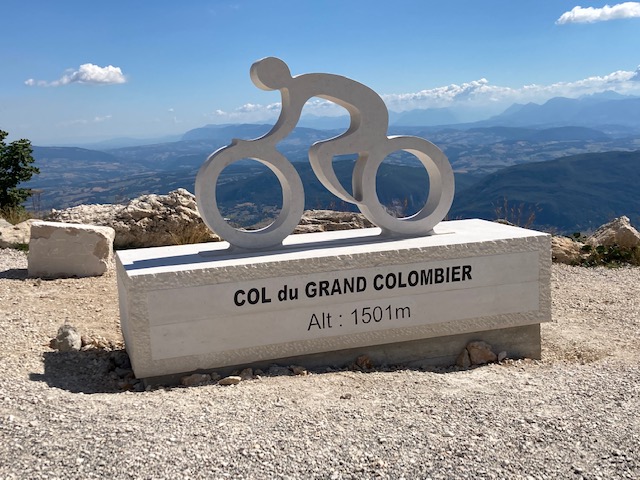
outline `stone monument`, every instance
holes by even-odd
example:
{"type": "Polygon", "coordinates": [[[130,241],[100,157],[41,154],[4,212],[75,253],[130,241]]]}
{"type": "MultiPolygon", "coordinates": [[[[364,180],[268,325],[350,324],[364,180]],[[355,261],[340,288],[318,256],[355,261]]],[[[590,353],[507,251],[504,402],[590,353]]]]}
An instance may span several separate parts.
{"type": "Polygon", "coordinates": [[[264,90],[280,90],[283,110],[271,131],[255,140],[236,140],[210,155],[196,176],[196,202],[206,224],[226,242],[120,251],[117,255],[122,330],[136,377],[148,379],[181,373],[293,362],[309,366],[345,364],[364,352],[379,363],[451,364],[468,340],[486,340],[513,356],[540,357],[540,322],[550,321],[550,235],[480,220],[444,221],[454,197],[454,174],[446,157],[432,142],[413,136],[387,136],[388,112],[381,98],[369,87],[342,76],[317,73],[292,76],[284,61],[270,56],[251,66],[253,84],[264,90]],[[342,135],[313,144],[308,152],[311,165],[320,182],[337,197],[356,206],[377,228],[290,236],[305,210],[303,185],[295,168],[275,147],[296,126],[305,102],[316,96],[343,106],[351,116],[350,126],[342,135]],[[239,230],[228,224],[216,203],[216,185],[224,168],[243,159],[253,159],[267,166],[278,177],[284,201],[279,215],[271,225],[256,231],[239,230]],[[386,156],[400,149],[416,156],[429,174],[429,194],[423,207],[413,215],[399,219],[388,213],[376,196],[376,172],[386,156]],[[334,155],[357,154],[350,194],[340,183],[331,165],[334,155]]]}

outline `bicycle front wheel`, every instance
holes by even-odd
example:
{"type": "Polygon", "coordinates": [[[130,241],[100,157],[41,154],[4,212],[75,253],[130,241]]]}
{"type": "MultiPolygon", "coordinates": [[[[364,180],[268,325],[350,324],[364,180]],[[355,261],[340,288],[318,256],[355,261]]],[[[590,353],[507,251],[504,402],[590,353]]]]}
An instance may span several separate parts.
{"type": "Polygon", "coordinates": [[[385,142],[371,151],[367,160],[356,166],[353,179],[354,196],[363,200],[357,205],[361,212],[373,223],[382,229],[384,234],[414,235],[430,234],[435,226],[446,216],[452,204],[454,195],[454,177],[452,168],[447,158],[439,148],[430,142],[419,137],[405,136],[391,137],[385,142]],[[376,187],[376,177],[378,169],[381,164],[388,155],[401,149],[416,156],[427,171],[429,178],[429,192],[425,205],[416,213],[407,217],[399,218],[391,215],[379,200],[376,187]]]}

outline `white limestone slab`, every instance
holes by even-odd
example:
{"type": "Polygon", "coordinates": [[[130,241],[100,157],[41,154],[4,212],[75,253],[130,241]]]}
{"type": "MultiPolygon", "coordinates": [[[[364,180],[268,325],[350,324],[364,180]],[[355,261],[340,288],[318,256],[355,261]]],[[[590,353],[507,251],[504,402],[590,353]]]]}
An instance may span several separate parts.
{"type": "Polygon", "coordinates": [[[379,238],[379,228],[288,236],[283,248],[273,252],[234,253],[225,242],[121,251],[117,253],[122,329],[136,376],[143,378],[351,348],[535,324],[550,320],[550,236],[539,232],[478,220],[443,222],[436,227],[436,235],[399,240],[379,238]],[[286,285],[286,293],[297,292],[297,299],[282,297],[286,285]]]}
{"type": "Polygon", "coordinates": [[[82,277],[103,275],[107,270],[111,262],[115,232],[111,227],[43,221],[36,221],[31,224],[28,259],[28,273],[31,277],[54,278],[75,276],[82,277]]]}

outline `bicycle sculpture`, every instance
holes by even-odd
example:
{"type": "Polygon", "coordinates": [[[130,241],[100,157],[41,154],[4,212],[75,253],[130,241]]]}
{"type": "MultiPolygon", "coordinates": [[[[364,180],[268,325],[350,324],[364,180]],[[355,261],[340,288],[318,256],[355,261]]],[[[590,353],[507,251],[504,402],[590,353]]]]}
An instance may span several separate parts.
{"type": "Polygon", "coordinates": [[[365,216],[382,230],[382,235],[410,236],[432,234],[434,226],[446,216],[452,204],[454,191],[454,178],[452,169],[446,157],[440,149],[425,139],[411,136],[387,136],[389,113],[380,96],[367,86],[340,75],[317,73],[292,76],[286,63],[277,58],[269,57],[252,64],[250,75],[254,84],[262,90],[280,90],[282,97],[282,109],[277,122],[270,132],[254,140],[233,139],[231,144],[216,151],[204,163],[197,174],[195,190],[200,213],[207,226],[233,246],[246,249],[262,249],[278,245],[292,232],[301,219],[304,208],[304,192],[302,182],[295,168],[276,148],[276,144],[287,136],[296,126],[305,103],[313,97],[320,97],[342,106],[349,112],[351,119],[349,129],[337,137],[315,143],[309,150],[309,160],[315,174],[324,186],[342,200],[355,204],[365,216]],[[218,177],[227,166],[241,159],[253,159],[267,166],[278,177],[282,190],[282,209],[273,223],[263,229],[252,231],[239,230],[229,225],[219,211],[216,199],[216,188],[218,177]],[[388,155],[399,150],[409,152],[419,159],[429,175],[429,192],[425,205],[413,216],[397,218],[388,213],[377,197],[376,176],[379,166],[388,155]],[[332,164],[333,156],[345,154],[357,154],[352,181],[352,194],[345,190],[338,180],[332,164]]]}

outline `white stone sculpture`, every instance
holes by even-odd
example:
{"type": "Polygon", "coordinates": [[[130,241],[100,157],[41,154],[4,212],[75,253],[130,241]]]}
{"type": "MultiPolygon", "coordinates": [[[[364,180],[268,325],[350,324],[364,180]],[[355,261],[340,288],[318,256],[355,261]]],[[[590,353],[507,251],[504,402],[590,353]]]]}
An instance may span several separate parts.
{"type": "Polygon", "coordinates": [[[434,226],[446,216],[452,204],[454,192],[454,178],[452,169],[446,157],[440,149],[425,139],[411,136],[387,136],[389,113],[381,97],[369,87],[343,76],[320,73],[305,74],[292,77],[288,66],[279,58],[269,57],[252,64],[251,79],[256,86],[264,90],[280,90],[282,97],[282,110],[276,125],[265,136],[252,140],[233,140],[231,144],[214,152],[202,166],[197,176],[195,189],[198,207],[203,220],[212,230],[233,246],[246,249],[262,249],[278,245],[296,228],[304,209],[304,192],[302,182],[295,168],[276,148],[276,144],[288,135],[296,126],[305,103],[313,97],[320,97],[342,106],[350,113],[351,121],[348,130],[337,137],[315,143],[309,150],[310,163],[317,177],[327,189],[344,201],[355,204],[368,219],[382,229],[382,234],[390,236],[411,236],[432,234],[434,226]],[[216,200],[216,189],[218,177],[227,166],[239,160],[248,158],[256,160],[269,167],[279,180],[283,195],[283,204],[279,215],[271,225],[256,231],[239,230],[229,225],[219,211],[216,200]],[[379,200],[376,191],[376,176],[379,166],[388,155],[399,150],[407,151],[417,157],[429,174],[429,193],[425,205],[413,216],[397,218],[389,214],[379,200]],[[333,156],[357,153],[352,182],[353,195],[346,191],[339,182],[332,165],[333,156]]]}

